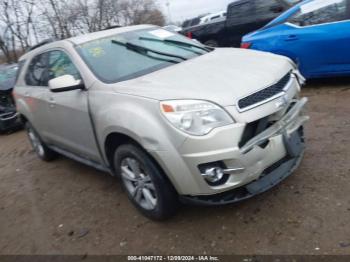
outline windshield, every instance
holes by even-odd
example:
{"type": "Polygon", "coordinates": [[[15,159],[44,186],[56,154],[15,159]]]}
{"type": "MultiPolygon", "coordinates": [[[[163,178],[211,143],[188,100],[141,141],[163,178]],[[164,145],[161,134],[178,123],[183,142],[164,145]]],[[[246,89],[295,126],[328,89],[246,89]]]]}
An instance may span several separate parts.
{"type": "Polygon", "coordinates": [[[11,66],[10,67],[0,68],[0,90],[7,90],[13,88],[13,87],[15,83],[18,66],[11,66]]]}
{"type": "Polygon", "coordinates": [[[104,38],[91,41],[78,46],[77,50],[93,72],[102,82],[111,83],[127,80],[141,76],[204,54],[210,51],[206,47],[183,36],[160,28],[151,28],[153,29],[135,31],[114,35],[104,38]]]}

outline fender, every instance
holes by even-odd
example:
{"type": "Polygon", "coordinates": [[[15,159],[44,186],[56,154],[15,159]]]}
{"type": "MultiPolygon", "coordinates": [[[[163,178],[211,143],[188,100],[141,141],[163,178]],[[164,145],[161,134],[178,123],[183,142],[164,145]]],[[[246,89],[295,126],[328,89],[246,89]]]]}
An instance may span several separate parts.
{"type": "Polygon", "coordinates": [[[16,93],[12,94],[14,95],[16,103],[16,107],[17,111],[20,115],[25,117],[29,122],[33,123],[33,115],[28,105],[24,100],[24,99],[28,99],[23,96],[16,93]]]}
{"type": "Polygon", "coordinates": [[[170,148],[179,146],[187,139],[185,135],[171,126],[165,118],[161,114],[159,106],[159,101],[136,96],[117,93],[109,93],[95,91],[90,97],[91,114],[96,134],[97,142],[102,151],[101,155],[106,162],[107,158],[104,148],[105,142],[108,136],[113,133],[118,133],[128,136],[137,142],[148,152],[157,151],[166,151],[170,148]],[[165,129],[167,131],[160,132],[165,129]],[[103,101],[103,106],[100,102],[103,101]]]}

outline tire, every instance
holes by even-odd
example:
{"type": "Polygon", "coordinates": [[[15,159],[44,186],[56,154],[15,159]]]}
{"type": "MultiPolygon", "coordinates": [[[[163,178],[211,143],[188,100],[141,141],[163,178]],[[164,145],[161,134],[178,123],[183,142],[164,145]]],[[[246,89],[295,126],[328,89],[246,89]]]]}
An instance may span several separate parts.
{"type": "Polygon", "coordinates": [[[29,122],[25,122],[25,129],[26,129],[29,140],[34,150],[40,159],[41,159],[48,162],[53,160],[57,157],[57,153],[47,147],[33,127],[29,122]]]}
{"type": "Polygon", "coordinates": [[[178,197],[177,193],[162,171],[146,152],[136,145],[130,144],[125,144],[117,148],[114,155],[114,165],[117,175],[121,178],[123,187],[134,206],[145,216],[153,220],[164,220],[169,218],[175,214],[179,205],[178,197]]]}
{"type": "Polygon", "coordinates": [[[204,45],[211,47],[219,47],[219,45],[217,41],[215,40],[209,40],[205,42],[204,45]]]}

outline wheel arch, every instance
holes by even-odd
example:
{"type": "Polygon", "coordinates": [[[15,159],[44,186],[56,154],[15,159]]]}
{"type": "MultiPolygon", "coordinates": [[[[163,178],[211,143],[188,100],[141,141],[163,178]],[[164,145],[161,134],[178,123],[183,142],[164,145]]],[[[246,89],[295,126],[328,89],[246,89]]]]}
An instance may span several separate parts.
{"type": "Polygon", "coordinates": [[[159,169],[166,179],[171,185],[174,189],[177,192],[176,188],[171,180],[160,163],[143,147],[141,143],[131,136],[121,132],[113,132],[109,134],[108,134],[105,140],[104,145],[104,152],[109,165],[114,175],[115,173],[115,169],[113,161],[114,155],[115,150],[120,146],[126,144],[132,144],[138,147],[144,151],[152,161],[159,169]]]}
{"type": "Polygon", "coordinates": [[[19,117],[22,123],[24,124],[28,122],[29,121],[27,117],[25,115],[21,114],[19,114],[19,117]]]}
{"type": "Polygon", "coordinates": [[[143,149],[142,145],[135,139],[129,135],[124,134],[126,133],[116,132],[112,132],[106,136],[104,143],[104,153],[107,161],[109,165],[113,171],[114,173],[114,168],[113,159],[115,150],[120,146],[124,144],[130,143],[136,145],[141,148],[143,149]]]}

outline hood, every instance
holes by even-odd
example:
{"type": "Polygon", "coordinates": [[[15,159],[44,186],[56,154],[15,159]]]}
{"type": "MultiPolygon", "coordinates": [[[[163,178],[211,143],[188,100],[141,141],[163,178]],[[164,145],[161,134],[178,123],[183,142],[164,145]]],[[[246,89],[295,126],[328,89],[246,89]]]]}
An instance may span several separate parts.
{"type": "Polygon", "coordinates": [[[212,101],[223,106],[235,105],[236,100],[275,83],[294,67],[287,58],[267,53],[251,50],[228,48],[219,48],[214,51],[205,55],[180,63],[135,79],[115,84],[114,90],[121,93],[125,93],[160,100],[183,99],[200,99],[212,101]]]}
{"type": "Polygon", "coordinates": [[[11,92],[14,87],[15,83],[15,79],[9,79],[0,83],[0,92],[4,93],[7,92],[5,93],[11,92]]]}
{"type": "Polygon", "coordinates": [[[16,73],[18,69],[17,63],[12,65],[10,65],[0,66],[0,92],[4,93],[11,92],[11,91],[14,87],[16,80],[16,73]]]}

